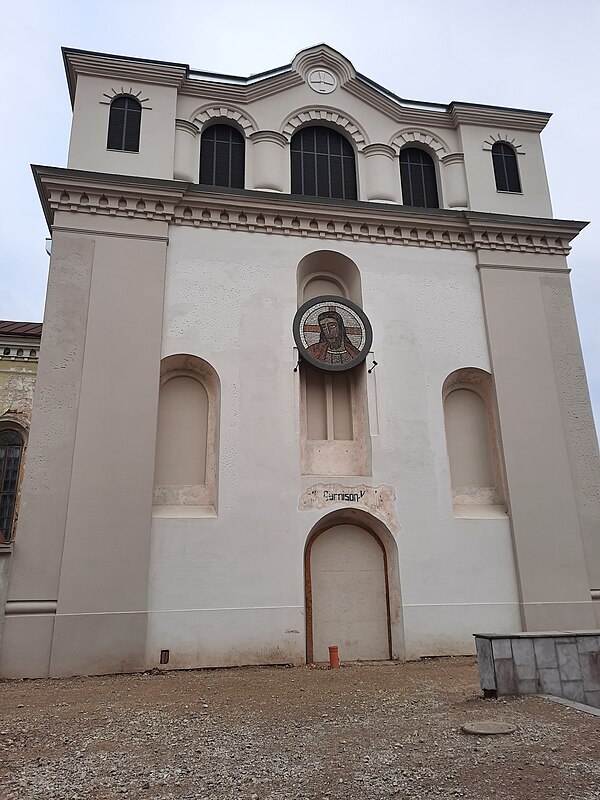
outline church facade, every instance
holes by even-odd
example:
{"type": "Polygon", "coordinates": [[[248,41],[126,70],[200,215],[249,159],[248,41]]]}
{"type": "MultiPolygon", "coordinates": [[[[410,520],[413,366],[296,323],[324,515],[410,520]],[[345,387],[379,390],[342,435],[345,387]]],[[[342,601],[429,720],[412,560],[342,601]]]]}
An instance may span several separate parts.
{"type": "Polygon", "coordinates": [[[53,240],[46,309],[17,536],[10,545],[10,575],[0,656],[0,675],[15,677],[325,661],[328,645],[338,645],[341,660],[405,659],[474,652],[472,633],[593,629],[600,626],[600,524],[598,452],[565,259],[583,223],[553,219],[540,140],[549,114],[463,103],[440,105],[402,100],[358,72],[344,56],[322,44],[299,53],[291,64],[248,78],[197,72],[184,65],[65,49],[63,54],[74,112],[67,168],[35,166],[34,175],[53,240]]]}

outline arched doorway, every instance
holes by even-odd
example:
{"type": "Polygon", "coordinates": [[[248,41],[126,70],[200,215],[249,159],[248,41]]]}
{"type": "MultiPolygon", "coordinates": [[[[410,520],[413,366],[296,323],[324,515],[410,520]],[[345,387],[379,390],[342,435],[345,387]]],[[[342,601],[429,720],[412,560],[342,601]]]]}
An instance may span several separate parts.
{"type": "Polygon", "coordinates": [[[305,564],[307,627],[307,662],[328,660],[328,645],[339,645],[340,659],[346,661],[391,659],[392,655],[387,557],[385,548],[378,536],[361,525],[332,520],[332,524],[316,531],[310,538],[306,549],[305,564]]]}

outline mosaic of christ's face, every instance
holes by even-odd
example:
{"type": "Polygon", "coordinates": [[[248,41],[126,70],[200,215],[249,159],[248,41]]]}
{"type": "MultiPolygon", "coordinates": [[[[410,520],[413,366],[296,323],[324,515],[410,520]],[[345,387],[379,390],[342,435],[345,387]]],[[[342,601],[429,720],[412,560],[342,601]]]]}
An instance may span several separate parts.
{"type": "Polygon", "coordinates": [[[345,334],[345,326],[339,314],[334,315],[328,312],[324,312],[318,316],[318,322],[321,329],[322,337],[328,344],[331,349],[339,349],[345,334]]]}

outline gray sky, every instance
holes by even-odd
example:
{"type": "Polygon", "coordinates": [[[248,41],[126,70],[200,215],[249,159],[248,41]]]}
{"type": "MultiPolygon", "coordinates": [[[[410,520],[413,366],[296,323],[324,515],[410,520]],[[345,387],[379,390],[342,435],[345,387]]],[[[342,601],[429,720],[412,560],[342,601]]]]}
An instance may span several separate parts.
{"type": "Polygon", "coordinates": [[[600,160],[596,152],[600,126],[600,3],[595,0],[504,0],[500,3],[484,3],[479,0],[407,0],[358,2],[354,0],[306,0],[288,5],[280,0],[216,0],[119,0],[24,0],[12,3],[6,0],[0,6],[0,59],[4,101],[3,124],[0,128],[0,175],[3,190],[0,199],[0,319],[42,320],[48,261],[43,242],[48,235],[29,167],[30,163],[66,166],[71,113],[60,50],[63,46],[186,63],[197,69],[246,75],[289,63],[297,51],[322,41],[349,57],[357,70],[404,98],[446,103],[455,100],[550,111],[554,115],[542,136],[555,217],[593,221],[575,240],[570,262],[577,314],[596,420],[600,420],[600,267],[600,160]]]}

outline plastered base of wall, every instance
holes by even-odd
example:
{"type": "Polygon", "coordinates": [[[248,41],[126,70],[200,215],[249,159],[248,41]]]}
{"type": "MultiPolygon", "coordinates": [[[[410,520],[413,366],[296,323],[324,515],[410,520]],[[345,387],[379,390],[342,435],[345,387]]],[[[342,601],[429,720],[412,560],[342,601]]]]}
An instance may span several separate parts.
{"type": "Polygon", "coordinates": [[[158,611],[149,613],[148,640],[146,654],[147,668],[159,667],[160,651],[166,649],[170,651],[168,668],[173,669],[271,664],[300,664],[305,662],[305,638],[304,609],[296,607],[276,607],[272,608],[234,608],[173,610],[158,611]]]}
{"type": "Polygon", "coordinates": [[[0,675],[5,678],[30,678],[47,677],[49,667],[48,658],[51,648],[55,617],[52,613],[39,615],[6,616],[3,629],[2,646],[0,653],[0,675]]]}
{"type": "Polygon", "coordinates": [[[468,655],[476,653],[473,631],[483,628],[502,632],[520,630],[521,624],[518,602],[511,603],[487,603],[471,604],[404,606],[404,612],[407,661],[430,655],[468,655]]]}

